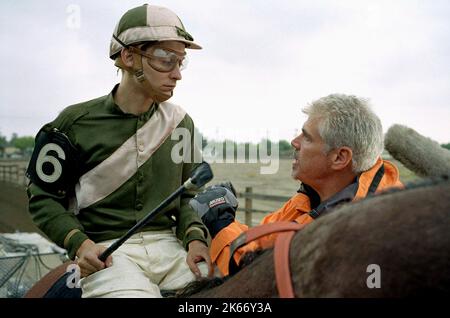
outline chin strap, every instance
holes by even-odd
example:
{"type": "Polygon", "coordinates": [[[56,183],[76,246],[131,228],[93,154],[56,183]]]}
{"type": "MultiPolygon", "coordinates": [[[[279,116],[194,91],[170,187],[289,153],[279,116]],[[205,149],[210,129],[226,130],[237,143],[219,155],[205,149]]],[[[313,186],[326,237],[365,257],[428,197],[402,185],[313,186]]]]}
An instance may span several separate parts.
{"type": "Polygon", "coordinates": [[[132,74],[150,95],[153,101],[160,103],[165,101],[172,97],[173,91],[170,92],[170,95],[156,92],[152,85],[145,76],[143,69],[142,60],[142,56],[136,53],[134,47],[130,46],[127,47],[120,41],[114,36],[115,39],[132,53],[133,59],[133,66],[129,67],[123,64],[121,57],[116,58],[115,62],[115,66],[124,70],[132,74]]]}

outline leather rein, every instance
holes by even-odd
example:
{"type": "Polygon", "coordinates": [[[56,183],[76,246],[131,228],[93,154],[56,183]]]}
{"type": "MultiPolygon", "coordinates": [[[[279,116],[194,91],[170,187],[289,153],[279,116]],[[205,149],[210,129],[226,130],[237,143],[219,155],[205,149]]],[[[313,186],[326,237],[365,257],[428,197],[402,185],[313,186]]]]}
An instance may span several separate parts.
{"type": "Polygon", "coordinates": [[[275,240],[274,251],[274,262],[276,282],[277,287],[280,298],[294,298],[295,294],[291,278],[291,274],[289,264],[289,251],[291,241],[296,232],[304,228],[305,224],[299,224],[294,222],[280,221],[274,223],[266,224],[252,228],[242,234],[232,242],[230,249],[229,272],[234,273],[238,271],[238,266],[234,260],[233,256],[237,249],[257,239],[270,234],[276,233],[280,233],[275,240]]]}

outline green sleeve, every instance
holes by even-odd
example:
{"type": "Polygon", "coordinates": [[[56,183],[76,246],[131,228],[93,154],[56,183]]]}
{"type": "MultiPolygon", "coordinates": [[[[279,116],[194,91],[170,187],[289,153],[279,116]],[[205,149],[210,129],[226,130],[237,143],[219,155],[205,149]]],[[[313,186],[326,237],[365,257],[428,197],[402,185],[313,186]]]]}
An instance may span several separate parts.
{"type": "Polygon", "coordinates": [[[187,250],[188,245],[191,241],[195,240],[199,240],[205,243],[205,245],[208,245],[206,240],[207,234],[207,230],[195,211],[188,205],[189,201],[194,195],[185,194],[184,198],[181,199],[181,203],[179,216],[177,222],[177,236],[183,243],[184,248],[187,250]]]}
{"type": "MultiPolygon", "coordinates": [[[[75,254],[79,247],[89,236],[83,233],[83,228],[73,212],[69,211],[69,200],[66,194],[59,195],[48,192],[31,182],[27,189],[29,201],[29,211],[34,222],[48,237],[58,245],[66,249],[70,258],[74,260],[75,254]],[[74,230],[79,230],[79,232],[74,233],[67,242],[64,242],[67,235],[74,230]]],[[[51,123],[45,125],[42,129],[47,129],[51,127],[57,128],[68,135],[70,139],[74,139],[69,130],[74,118],[78,118],[85,113],[83,109],[81,113],[74,113],[75,108],[69,107],[64,111],[51,123]]]]}
{"type": "MultiPolygon", "coordinates": [[[[187,249],[189,243],[194,240],[199,240],[203,242],[207,245],[207,229],[195,211],[190,207],[189,202],[198,192],[198,190],[192,190],[186,191],[181,195],[179,214],[177,217],[177,236],[182,242],[185,249],[187,249]]],[[[183,172],[182,181],[184,182],[190,178],[192,172],[200,163],[194,161],[195,157],[194,155],[195,151],[194,136],[194,125],[191,118],[186,115],[186,127],[191,133],[191,162],[187,162],[183,163],[183,172]]]]}
{"type": "Polygon", "coordinates": [[[48,237],[58,245],[68,250],[69,257],[73,259],[75,254],[82,242],[89,238],[83,232],[83,228],[82,226],[74,214],[68,210],[68,201],[64,196],[60,196],[48,193],[36,185],[31,183],[27,188],[27,192],[29,200],[29,211],[34,222],[48,237]],[[64,241],[69,232],[76,229],[80,231],[70,237],[70,239],[64,245],[64,241]]]}

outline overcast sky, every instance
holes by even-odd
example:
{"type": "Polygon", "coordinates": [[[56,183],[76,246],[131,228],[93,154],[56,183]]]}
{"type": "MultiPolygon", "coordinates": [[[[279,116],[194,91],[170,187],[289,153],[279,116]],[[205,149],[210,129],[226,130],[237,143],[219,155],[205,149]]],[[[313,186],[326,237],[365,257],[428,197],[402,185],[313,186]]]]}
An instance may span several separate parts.
{"type": "MultiPolygon", "coordinates": [[[[188,111],[199,129],[209,138],[256,141],[265,136],[290,140],[306,120],[300,109],[313,100],[332,93],[345,93],[370,98],[374,111],[381,117],[385,132],[394,122],[406,125],[440,142],[450,142],[450,0],[428,0],[351,1],[299,0],[241,0],[161,1],[150,2],[168,7],[179,15],[187,30],[204,49],[189,51],[190,62],[171,100],[188,111]]],[[[34,135],[43,124],[52,120],[66,106],[107,94],[120,79],[108,55],[109,42],[115,25],[125,11],[145,2],[141,1],[22,1],[2,0],[0,4],[1,19],[0,24],[0,65],[2,72],[0,87],[0,134],[10,137],[14,131],[20,135],[34,135]]]]}

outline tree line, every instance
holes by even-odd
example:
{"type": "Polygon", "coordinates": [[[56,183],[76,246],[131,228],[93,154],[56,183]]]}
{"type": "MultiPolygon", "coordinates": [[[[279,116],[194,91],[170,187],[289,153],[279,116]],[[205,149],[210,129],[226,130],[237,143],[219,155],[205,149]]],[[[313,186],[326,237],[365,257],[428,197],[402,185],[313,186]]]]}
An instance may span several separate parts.
{"type": "MultiPolygon", "coordinates": [[[[248,142],[238,143],[230,140],[226,140],[221,142],[224,146],[224,148],[226,144],[234,144],[235,153],[239,147],[244,147],[246,156],[248,156],[250,149],[258,149],[263,143],[267,145],[267,149],[270,153],[272,145],[278,145],[279,153],[280,157],[290,157],[292,154],[292,147],[289,142],[285,140],[281,140],[277,142],[274,142],[268,139],[263,139],[258,143],[254,143],[248,142]]],[[[13,133],[10,139],[0,133],[0,149],[4,149],[7,147],[13,147],[19,149],[23,155],[31,155],[32,150],[34,147],[35,141],[33,136],[20,136],[16,133],[13,133]]],[[[213,140],[209,140],[203,136],[202,143],[204,149],[208,143],[212,143],[217,142],[213,140]]],[[[225,147],[222,151],[226,152],[225,147]]]]}
{"type": "Polygon", "coordinates": [[[18,134],[17,133],[13,133],[10,139],[8,140],[6,136],[3,136],[0,132],[0,148],[13,147],[20,149],[22,151],[26,151],[26,150],[34,148],[34,137],[32,136],[18,136],[18,134]]]}

